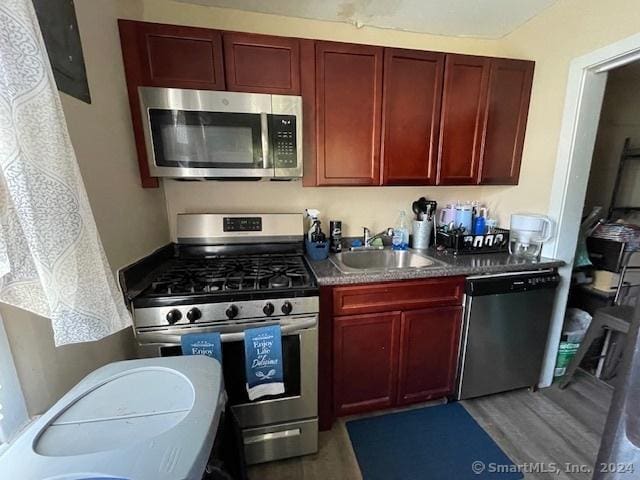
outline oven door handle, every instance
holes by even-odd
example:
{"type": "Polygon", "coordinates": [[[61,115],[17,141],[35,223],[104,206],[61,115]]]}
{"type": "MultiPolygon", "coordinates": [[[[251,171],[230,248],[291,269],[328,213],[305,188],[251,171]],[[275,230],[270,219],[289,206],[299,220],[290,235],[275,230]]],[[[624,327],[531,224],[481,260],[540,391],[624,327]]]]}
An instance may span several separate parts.
{"type": "MultiPolygon", "coordinates": [[[[144,336],[144,343],[180,344],[182,334],[171,334],[164,331],[158,332],[141,332],[144,336]]],[[[317,317],[306,319],[294,324],[288,324],[281,327],[281,335],[291,334],[304,329],[315,327],[317,324],[317,317]]],[[[244,341],[244,331],[238,331],[240,332],[224,333],[220,335],[222,343],[240,341],[244,341]]],[[[194,333],[198,333],[197,329],[188,329],[183,329],[183,334],[194,333]]]]}

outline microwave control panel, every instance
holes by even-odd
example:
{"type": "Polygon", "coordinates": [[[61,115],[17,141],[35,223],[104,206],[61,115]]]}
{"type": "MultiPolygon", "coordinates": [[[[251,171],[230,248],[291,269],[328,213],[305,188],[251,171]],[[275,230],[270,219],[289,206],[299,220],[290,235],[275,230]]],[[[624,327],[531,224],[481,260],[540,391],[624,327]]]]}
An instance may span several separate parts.
{"type": "Polygon", "coordinates": [[[291,115],[274,115],[269,115],[270,123],[271,141],[274,167],[279,168],[293,168],[297,167],[297,152],[296,129],[296,117],[291,115]]]}

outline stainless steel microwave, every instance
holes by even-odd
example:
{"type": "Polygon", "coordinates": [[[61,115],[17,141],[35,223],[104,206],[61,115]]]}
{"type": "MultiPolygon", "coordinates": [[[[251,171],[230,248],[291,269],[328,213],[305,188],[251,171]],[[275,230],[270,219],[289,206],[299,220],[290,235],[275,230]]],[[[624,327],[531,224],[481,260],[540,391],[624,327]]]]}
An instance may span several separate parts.
{"type": "Polygon", "coordinates": [[[179,178],[290,179],[302,177],[302,98],[296,96],[146,87],[139,87],[139,93],[150,174],[154,176],[179,178]]]}

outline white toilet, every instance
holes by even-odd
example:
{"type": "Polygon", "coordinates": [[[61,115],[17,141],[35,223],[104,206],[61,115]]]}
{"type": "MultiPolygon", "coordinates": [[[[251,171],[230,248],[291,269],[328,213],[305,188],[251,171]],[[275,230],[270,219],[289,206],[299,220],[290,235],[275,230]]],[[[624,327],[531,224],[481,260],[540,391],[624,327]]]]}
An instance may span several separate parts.
{"type": "Polygon", "coordinates": [[[109,364],[91,373],[26,430],[0,458],[0,479],[57,480],[200,480],[209,458],[224,405],[224,394],[221,367],[218,361],[205,356],[181,356],[126,361],[109,364]]]}

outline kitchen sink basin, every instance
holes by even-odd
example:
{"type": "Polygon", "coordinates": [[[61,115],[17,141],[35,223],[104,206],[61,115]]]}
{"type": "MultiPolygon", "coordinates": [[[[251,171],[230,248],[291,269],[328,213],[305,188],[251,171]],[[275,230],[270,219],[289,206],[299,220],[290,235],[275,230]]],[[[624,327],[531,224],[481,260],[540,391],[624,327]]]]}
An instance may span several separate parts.
{"type": "Polygon", "coordinates": [[[334,264],[341,272],[346,273],[381,272],[392,270],[437,267],[442,263],[414,251],[397,251],[385,249],[383,250],[357,250],[338,253],[331,257],[331,260],[334,264]]]}

